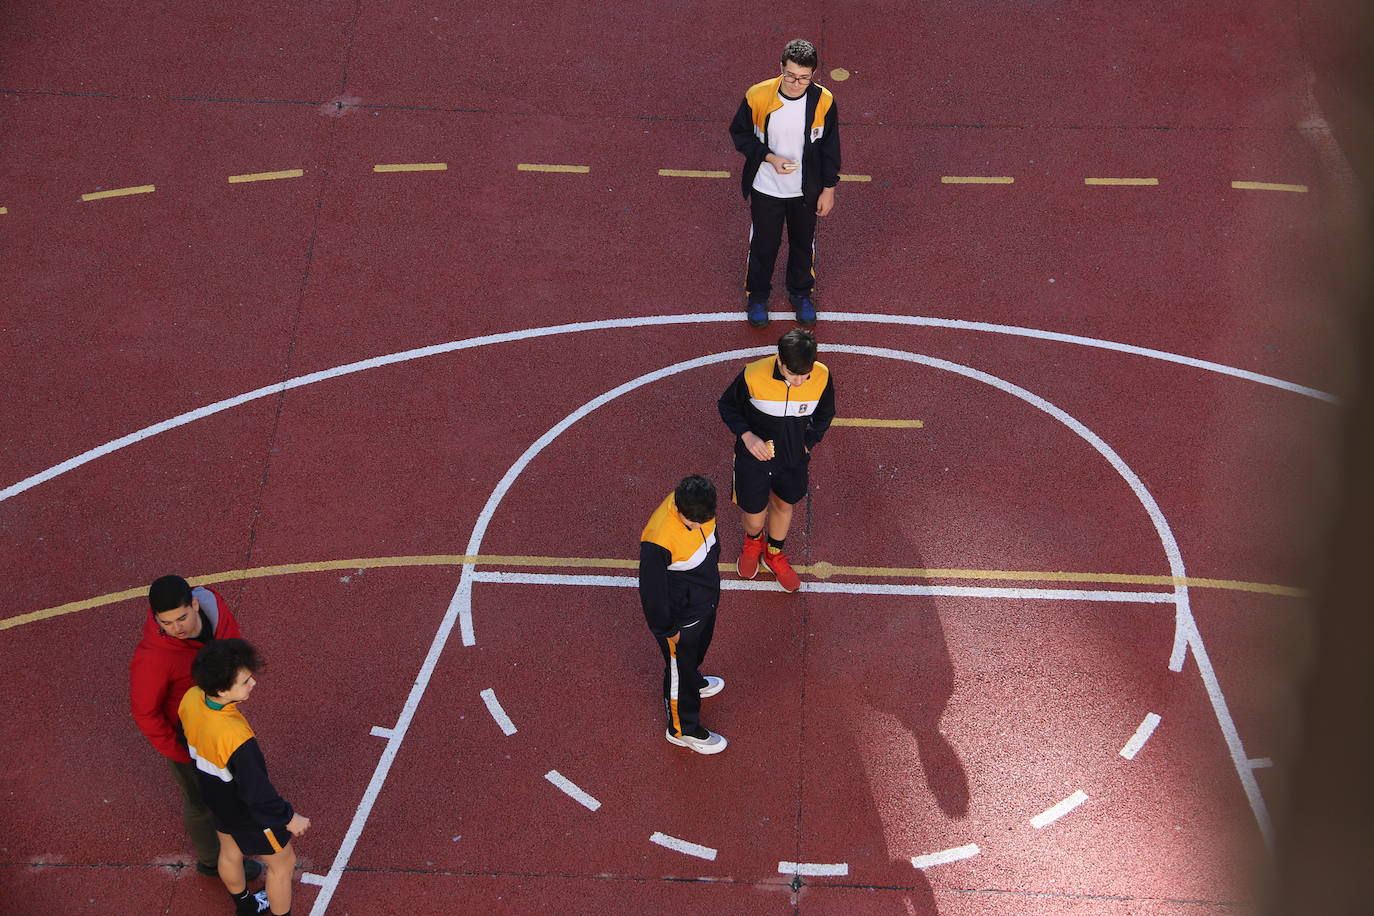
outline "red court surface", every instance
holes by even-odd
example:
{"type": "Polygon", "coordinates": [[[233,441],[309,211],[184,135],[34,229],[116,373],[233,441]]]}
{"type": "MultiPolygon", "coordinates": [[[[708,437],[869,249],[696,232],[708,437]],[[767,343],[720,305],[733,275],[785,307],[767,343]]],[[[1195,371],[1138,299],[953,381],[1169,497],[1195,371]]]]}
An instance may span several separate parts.
{"type": "MultiPolygon", "coordinates": [[[[0,441],[0,660],[10,736],[0,753],[0,909],[9,914],[228,913],[220,883],[198,875],[166,768],[128,718],[126,672],[152,578],[171,571],[215,583],[269,663],[246,711],[261,739],[277,786],[314,824],[299,841],[294,913],[1227,914],[1255,912],[1294,747],[1294,703],[1309,620],[1307,581],[1330,491],[1331,438],[1352,379],[1347,316],[1337,306],[1350,177],[1319,103],[1340,11],[1272,0],[1209,3],[796,3],[779,22],[730,4],[355,3],[10,5],[0,48],[0,257],[9,267],[2,316],[7,358],[0,441]],[[794,34],[814,38],[840,108],[845,180],[818,236],[821,357],[835,372],[839,417],[812,462],[813,487],[787,542],[806,583],[797,595],[729,574],[707,669],[728,681],[704,715],[731,747],[707,758],[664,743],[657,656],[633,590],[637,532],[680,476],[703,472],[728,493],[731,443],[713,402],[738,370],[794,325],[783,310],[764,331],[745,326],[739,287],[748,223],[726,127],[745,86],[772,75],[778,49],[794,34]]],[[[732,564],[741,540],[736,509],[721,505],[722,561],[732,564]]]]}

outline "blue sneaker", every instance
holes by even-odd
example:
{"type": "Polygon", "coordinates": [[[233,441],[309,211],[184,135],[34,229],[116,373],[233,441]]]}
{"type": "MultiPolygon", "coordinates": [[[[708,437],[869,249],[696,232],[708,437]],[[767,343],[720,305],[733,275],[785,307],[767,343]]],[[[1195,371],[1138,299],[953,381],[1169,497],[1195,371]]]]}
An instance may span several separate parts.
{"type": "Polygon", "coordinates": [[[765,327],[769,324],[769,316],[767,310],[767,303],[763,301],[757,301],[752,299],[747,301],[746,311],[747,315],[747,321],[750,326],[758,328],[765,327]]]}
{"type": "Polygon", "coordinates": [[[815,303],[809,295],[793,295],[789,297],[794,310],[797,323],[804,327],[811,327],[815,325],[817,320],[817,313],[815,303]]]}

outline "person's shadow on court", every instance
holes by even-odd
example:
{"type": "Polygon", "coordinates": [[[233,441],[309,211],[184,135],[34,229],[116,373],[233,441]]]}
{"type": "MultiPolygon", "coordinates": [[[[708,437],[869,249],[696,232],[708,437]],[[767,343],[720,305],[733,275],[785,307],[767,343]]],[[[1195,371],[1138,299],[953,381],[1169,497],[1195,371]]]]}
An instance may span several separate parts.
{"type": "Polygon", "coordinates": [[[966,817],[970,802],[968,777],[958,752],[939,727],[953,691],[954,670],[939,613],[932,598],[919,596],[891,597],[878,602],[901,602],[900,608],[887,612],[875,608],[876,616],[881,616],[866,675],[861,681],[860,694],[867,705],[901,723],[916,740],[921,766],[929,792],[946,817],[957,820],[966,817]]]}

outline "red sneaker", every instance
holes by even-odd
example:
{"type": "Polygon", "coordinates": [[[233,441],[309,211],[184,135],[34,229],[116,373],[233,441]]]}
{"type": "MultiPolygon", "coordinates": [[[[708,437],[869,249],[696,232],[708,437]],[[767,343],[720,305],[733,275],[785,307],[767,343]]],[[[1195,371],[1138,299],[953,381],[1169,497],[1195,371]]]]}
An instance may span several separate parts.
{"type": "Polygon", "coordinates": [[[763,562],[774,574],[779,584],[785,591],[794,592],[800,588],[801,583],[799,577],[791,567],[787,556],[781,552],[764,552],[763,562]]]}
{"type": "Polygon", "coordinates": [[[760,557],[764,550],[766,540],[761,536],[756,538],[744,537],[743,548],[736,566],[738,575],[746,579],[752,579],[757,575],[760,557]]]}

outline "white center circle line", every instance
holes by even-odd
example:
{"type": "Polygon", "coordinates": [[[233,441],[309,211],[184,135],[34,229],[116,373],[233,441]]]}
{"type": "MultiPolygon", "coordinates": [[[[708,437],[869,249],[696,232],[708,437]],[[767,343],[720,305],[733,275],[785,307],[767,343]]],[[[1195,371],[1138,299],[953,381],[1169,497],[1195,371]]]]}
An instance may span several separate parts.
{"type": "MultiPolygon", "coordinates": [[[[459,582],[389,740],[312,909],[312,916],[324,914],[380,791],[455,623],[459,623],[464,646],[476,645],[472,616],[472,588],[477,575],[474,564],[463,564],[459,582]]],[[[1187,572],[1171,528],[1155,500],[1131,467],[1103,440],[1070,414],[1030,391],[989,373],[947,360],[904,351],[864,346],[827,344],[826,351],[891,359],[948,371],[1001,390],[1052,416],[1092,446],[1123,478],[1146,511],[1159,536],[1173,577],[1181,583],[1187,572]]],[[[480,554],[485,533],[503,498],[533,459],[575,423],[611,401],[654,381],[704,366],[772,353],[774,347],[753,347],[716,353],[680,362],[639,376],[586,402],[537,439],[516,460],[494,488],[477,519],[464,554],[471,557],[480,554]]],[[[1190,611],[1187,585],[1177,584],[1171,594],[1176,607],[1174,644],[1170,661],[1170,670],[1179,671],[1186,651],[1192,649],[1236,769],[1266,842],[1272,842],[1269,814],[1190,611]]]]}

